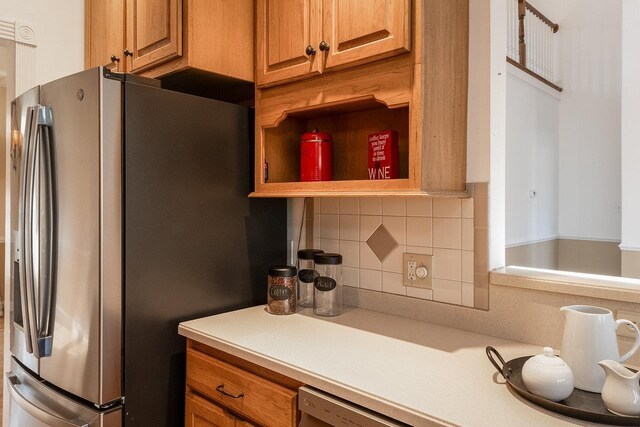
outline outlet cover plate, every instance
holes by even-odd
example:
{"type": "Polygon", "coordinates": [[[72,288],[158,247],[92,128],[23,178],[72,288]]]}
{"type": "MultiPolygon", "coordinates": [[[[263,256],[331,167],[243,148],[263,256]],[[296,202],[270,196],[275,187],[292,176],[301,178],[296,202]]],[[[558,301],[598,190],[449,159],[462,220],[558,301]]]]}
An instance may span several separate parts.
{"type": "Polygon", "coordinates": [[[403,253],[403,284],[408,287],[432,289],[433,263],[433,255],[429,255],[412,253],[403,253]],[[426,268],[428,273],[426,277],[422,279],[416,274],[416,270],[421,267],[426,268]]]}
{"type": "MultiPolygon", "coordinates": [[[[636,324],[636,326],[640,326],[640,313],[632,312],[621,310],[617,310],[616,316],[616,320],[619,319],[625,319],[630,321],[636,324]]],[[[632,328],[626,325],[621,325],[617,330],[617,335],[631,338],[635,338],[636,334],[632,328]]]]}

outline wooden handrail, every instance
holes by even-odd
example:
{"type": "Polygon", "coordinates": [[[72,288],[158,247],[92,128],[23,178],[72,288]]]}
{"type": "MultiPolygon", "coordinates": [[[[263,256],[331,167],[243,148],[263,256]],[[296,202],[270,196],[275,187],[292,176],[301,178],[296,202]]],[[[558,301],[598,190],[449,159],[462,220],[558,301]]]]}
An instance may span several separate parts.
{"type": "Polygon", "coordinates": [[[508,63],[513,65],[527,74],[547,85],[559,92],[562,92],[563,90],[561,87],[555,84],[536,73],[524,66],[519,63],[508,56],[507,55],[506,59],[508,63]]]}
{"type": "Polygon", "coordinates": [[[526,9],[530,11],[531,13],[537,17],[547,25],[553,30],[553,33],[556,33],[559,29],[559,24],[555,23],[554,23],[537,9],[535,7],[525,0],[524,2],[525,4],[526,9]]]}

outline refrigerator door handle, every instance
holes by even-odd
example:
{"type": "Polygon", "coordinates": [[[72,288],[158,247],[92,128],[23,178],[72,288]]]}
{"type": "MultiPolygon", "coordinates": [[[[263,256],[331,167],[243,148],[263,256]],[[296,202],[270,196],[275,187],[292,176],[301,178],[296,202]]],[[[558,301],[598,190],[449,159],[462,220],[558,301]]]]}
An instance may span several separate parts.
{"type": "Polygon", "coordinates": [[[51,122],[51,109],[39,105],[34,107],[31,117],[30,149],[27,161],[24,241],[23,258],[25,260],[27,305],[27,316],[29,320],[31,345],[34,357],[39,358],[51,356],[53,335],[52,324],[53,318],[52,314],[54,297],[55,277],[54,271],[55,261],[56,212],[54,195],[53,154],[49,134],[51,122]],[[34,255],[38,257],[36,266],[34,255]],[[34,210],[34,204],[37,200],[37,206],[34,210]],[[33,249],[37,241],[37,250],[33,249]],[[38,215],[34,219],[34,212],[38,215]]]}
{"type": "Polygon", "coordinates": [[[56,414],[52,413],[37,405],[37,391],[32,389],[29,394],[29,398],[27,398],[20,392],[19,388],[23,388],[30,387],[26,384],[21,383],[17,375],[10,373],[6,373],[6,379],[7,385],[12,399],[24,410],[34,417],[52,427],[89,427],[89,424],[83,423],[74,423],[73,421],[62,418],[56,414]]]}
{"type": "Polygon", "coordinates": [[[40,137],[38,147],[40,165],[41,183],[39,197],[40,211],[44,213],[44,230],[41,225],[40,232],[44,231],[44,236],[40,236],[39,266],[40,270],[39,279],[40,290],[38,304],[38,323],[36,327],[38,358],[51,356],[53,335],[53,310],[56,275],[55,275],[57,243],[57,211],[55,197],[55,180],[53,158],[53,147],[51,139],[51,130],[52,120],[50,108],[39,106],[38,111],[38,133],[40,137]]]}
{"type": "Polygon", "coordinates": [[[24,160],[21,181],[21,189],[19,197],[19,240],[18,249],[21,253],[19,264],[19,280],[24,327],[24,331],[26,338],[25,346],[28,353],[33,353],[32,340],[32,319],[29,308],[31,272],[28,268],[27,231],[31,224],[32,219],[27,205],[32,197],[31,188],[32,178],[32,160],[34,156],[34,152],[33,142],[36,129],[35,122],[35,109],[30,107],[27,111],[25,147],[24,148],[24,160]]]}

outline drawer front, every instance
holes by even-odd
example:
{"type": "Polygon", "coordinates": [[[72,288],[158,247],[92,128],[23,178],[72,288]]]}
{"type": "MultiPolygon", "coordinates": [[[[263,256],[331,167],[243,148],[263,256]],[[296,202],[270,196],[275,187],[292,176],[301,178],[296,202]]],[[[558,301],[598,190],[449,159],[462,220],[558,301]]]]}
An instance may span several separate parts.
{"type": "Polygon", "coordinates": [[[297,391],[291,390],[267,380],[192,349],[187,349],[187,386],[205,395],[212,400],[224,406],[256,423],[267,426],[288,426],[295,427],[297,414],[297,391]]]}
{"type": "Polygon", "coordinates": [[[185,403],[185,427],[235,427],[236,421],[234,416],[226,412],[221,408],[209,402],[202,398],[191,393],[187,392],[185,403]]]}

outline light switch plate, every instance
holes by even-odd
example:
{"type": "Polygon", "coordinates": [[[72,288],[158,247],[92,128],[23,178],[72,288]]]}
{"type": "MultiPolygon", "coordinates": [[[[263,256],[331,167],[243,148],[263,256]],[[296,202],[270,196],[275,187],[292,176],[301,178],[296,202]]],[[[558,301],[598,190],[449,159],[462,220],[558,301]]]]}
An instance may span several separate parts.
{"type": "Polygon", "coordinates": [[[432,269],[433,265],[433,256],[429,255],[410,253],[403,253],[403,285],[410,287],[432,289],[432,279],[433,273],[432,269]],[[425,273],[424,269],[426,269],[426,277],[421,277],[425,273]]]}
{"type": "MultiPolygon", "coordinates": [[[[639,321],[640,323],[640,313],[626,311],[622,310],[618,310],[616,314],[616,320],[621,319],[625,319],[630,321],[636,324],[636,326],[640,326],[639,321]]],[[[617,334],[620,336],[635,338],[636,334],[632,328],[626,325],[621,325],[617,330],[617,334]]]]}

